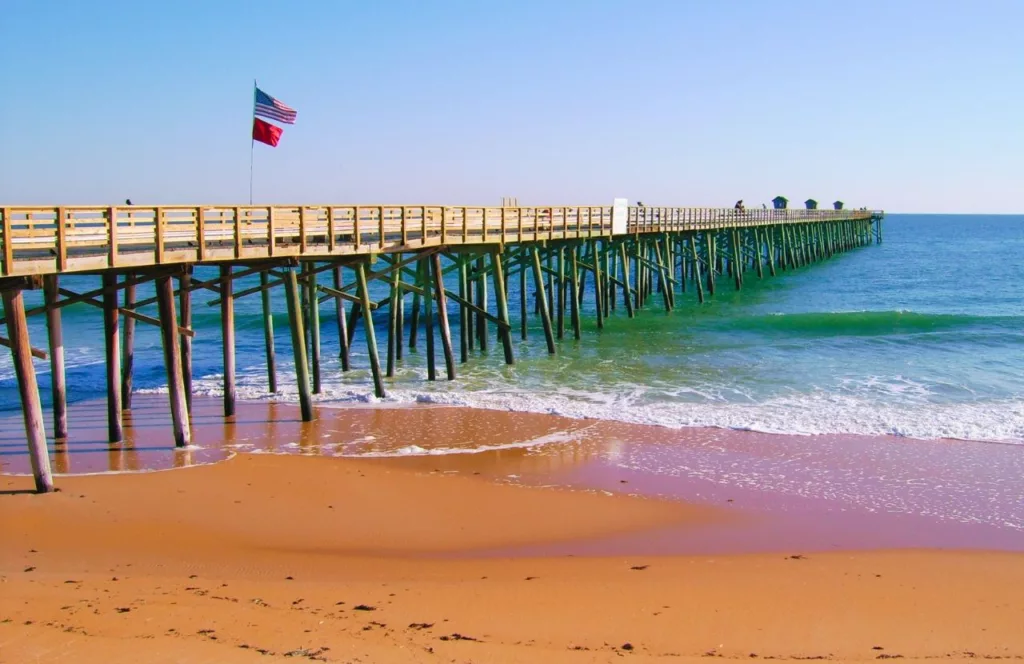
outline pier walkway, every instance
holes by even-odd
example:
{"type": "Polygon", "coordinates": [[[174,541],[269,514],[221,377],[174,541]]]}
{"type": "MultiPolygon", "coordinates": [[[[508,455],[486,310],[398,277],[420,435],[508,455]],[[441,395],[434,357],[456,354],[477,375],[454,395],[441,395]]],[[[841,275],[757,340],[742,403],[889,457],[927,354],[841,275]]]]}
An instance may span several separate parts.
{"type": "Polygon", "coordinates": [[[68,431],[61,308],[82,302],[103,311],[109,441],[122,440],[122,413],[131,407],[135,323],[160,327],[175,442],[181,447],[190,443],[192,293],[203,290],[217,296],[206,304],[219,307],[224,361],[224,413],[230,418],[235,412],[235,299],[261,295],[269,389],[278,391],[270,288],[284,288],[302,418],[313,418],[312,395],[320,391],[321,304],[333,304],[343,371],[351,369],[349,353],[356,327],[362,321],[375,394],[382,398],[407,345],[415,348],[422,331],[429,381],[438,378],[434,344],[440,338],[446,379],[455,379],[457,362],[467,362],[475,349],[486,351],[494,331],[507,363],[514,363],[508,283],[519,277],[519,335],[526,339],[529,316],[540,318],[549,354],[566,334],[581,339],[583,301],[593,297],[593,323],[599,330],[620,307],[630,319],[654,297],[670,313],[678,296],[690,290],[700,302],[717,291],[719,279],[728,278],[739,290],[750,273],[759,279],[882,240],[882,212],[863,210],[750,210],[630,206],[620,199],[610,206],[487,207],[412,205],[184,206],[0,206],[0,292],[8,335],[0,344],[11,348],[37,490],[52,490],[46,431],[32,357],[50,361],[54,439],[56,445],[66,442],[68,431]],[[47,348],[33,347],[29,338],[27,316],[46,315],[47,348]],[[60,285],[62,275],[96,275],[98,288],[78,293],[60,285]],[[386,364],[380,362],[373,319],[386,310],[386,364]],[[23,290],[42,288],[43,305],[26,309],[23,290]],[[137,300],[136,287],[152,281],[156,296],[137,300]],[[457,349],[449,322],[449,308],[458,308],[457,349]],[[201,280],[194,269],[212,265],[218,276],[201,280]],[[247,277],[259,284],[237,291],[234,282],[247,277]],[[156,316],[140,311],[156,303],[156,316]]]}

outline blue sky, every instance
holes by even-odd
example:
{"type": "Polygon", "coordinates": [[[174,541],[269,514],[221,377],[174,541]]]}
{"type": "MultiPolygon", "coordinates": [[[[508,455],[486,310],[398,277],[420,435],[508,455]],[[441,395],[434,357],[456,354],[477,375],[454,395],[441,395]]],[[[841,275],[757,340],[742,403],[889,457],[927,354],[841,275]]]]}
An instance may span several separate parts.
{"type": "Polygon", "coordinates": [[[909,212],[1024,212],[1024,3],[1017,0],[760,1],[754,0],[435,2],[96,2],[3,0],[0,24],[0,204],[104,204],[130,197],[137,203],[236,203],[248,200],[252,81],[299,111],[278,148],[255,146],[255,202],[498,204],[502,196],[515,195],[522,204],[605,204],[617,195],[663,205],[756,205],[778,194],[909,212]]]}

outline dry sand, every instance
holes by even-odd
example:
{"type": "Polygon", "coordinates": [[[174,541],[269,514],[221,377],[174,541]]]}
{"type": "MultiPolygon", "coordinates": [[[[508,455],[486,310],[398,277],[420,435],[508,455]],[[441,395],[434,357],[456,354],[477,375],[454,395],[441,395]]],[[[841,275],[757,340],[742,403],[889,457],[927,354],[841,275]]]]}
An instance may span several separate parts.
{"type": "Polygon", "coordinates": [[[220,464],[156,473],[60,478],[60,493],[46,496],[27,494],[31,478],[0,476],[0,662],[566,662],[733,659],[826,658],[834,660],[1024,658],[1024,556],[1012,553],[920,551],[748,554],[704,556],[592,556],[587,544],[596,538],[669,526],[698,533],[710,522],[759,518],[717,508],[594,493],[502,485],[481,477],[449,475],[367,461],[310,457],[243,455],[220,464]],[[576,556],[502,558],[495,550],[545,542],[571,543],[576,556]]]}

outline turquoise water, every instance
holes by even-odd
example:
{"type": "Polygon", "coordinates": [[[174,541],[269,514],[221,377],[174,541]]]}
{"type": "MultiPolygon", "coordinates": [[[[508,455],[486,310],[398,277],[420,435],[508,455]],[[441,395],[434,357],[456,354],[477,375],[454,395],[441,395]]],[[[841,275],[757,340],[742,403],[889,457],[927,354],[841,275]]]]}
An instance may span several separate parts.
{"type": "MultiPolygon", "coordinates": [[[[591,296],[585,299],[583,339],[559,341],[557,356],[548,357],[538,319],[531,316],[529,340],[518,340],[518,277],[511,280],[517,364],[506,368],[494,334],[487,355],[476,351],[455,382],[427,383],[422,335],[419,350],[407,353],[396,378],[388,380],[388,402],[435,402],[657,424],[673,427],[711,426],[797,434],[837,433],[888,434],[928,439],[955,438],[1024,443],[1024,261],[1024,216],[889,215],[884,222],[884,242],[761,281],[748,272],[743,290],[736,293],[727,277],[720,280],[717,296],[700,306],[692,289],[677,298],[677,310],[666,314],[657,294],[635,320],[628,319],[621,304],[601,332],[596,329],[591,296]]],[[[101,319],[97,309],[80,304],[64,309],[70,399],[80,400],[103,395],[101,319]]],[[[316,398],[325,405],[373,402],[363,336],[356,335],[352,372],[341,373],[332,303],[322,311],[324,393],[316,398]]],[[[258,296],[237,301],[239,395],[244,398],[267,399],[258,296]]],[[[201,303],[213,295],[197,294],[194,351],[195,392],[219,395],[221,362],[219,309],[201,303]]],[[[139,324],[135,384],[143,392],[163,389],[163,368],[156,329],[139,324]]],[[[277,315],[280,399],[295,400],[288,334],[283,315],[277,315]]],[[[17,394],[9,354],[0,352],[0,409],[17,408],[17,394]]],[[[66,287],[85,290],[99,286],[97,277],[65,278],[66,287]]],[[[32,335],[36,346],[46,346],[41,319],[32,319],[32,335]]],[[[37,361],[42,391],[48,390],[47,362],[37,361]]],[[[383,353],[386,316],[380,315],[377,330],[383,353]]],[[[283,294],[274,294],[276,311],[283,314],[283,294]]],[[[457,346],[457,307],[450,307],[457,346]]],[[[139,288],[140,299],[152,290],[139,288]]]]}

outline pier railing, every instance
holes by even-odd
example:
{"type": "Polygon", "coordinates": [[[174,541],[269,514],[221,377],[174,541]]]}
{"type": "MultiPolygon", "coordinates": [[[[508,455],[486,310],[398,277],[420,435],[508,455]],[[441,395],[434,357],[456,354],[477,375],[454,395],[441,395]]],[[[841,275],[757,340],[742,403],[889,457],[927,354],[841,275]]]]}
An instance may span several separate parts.
{"type": "MultiPolygon", "coordinates": [[[[496,244],[613,236],[613,206],[475,207],[467,206],[385,205],[211,206],[69,206],[51,207],[7,206],[0,208],[0,277],[185,263],[297,256],[325,256],[413,250],[423,246],[496,244]]],[[[872,212],[853,210],[738,210],[727,208],[628,207],[626,232],[632,234],[801,223],[872,218],[872,212]]]]}

